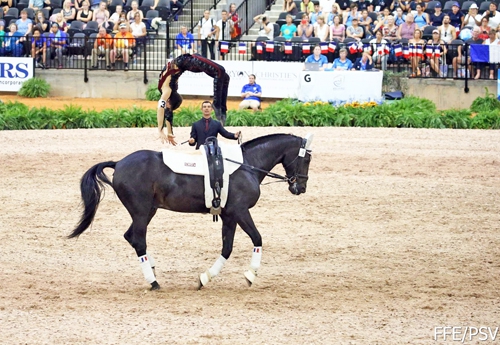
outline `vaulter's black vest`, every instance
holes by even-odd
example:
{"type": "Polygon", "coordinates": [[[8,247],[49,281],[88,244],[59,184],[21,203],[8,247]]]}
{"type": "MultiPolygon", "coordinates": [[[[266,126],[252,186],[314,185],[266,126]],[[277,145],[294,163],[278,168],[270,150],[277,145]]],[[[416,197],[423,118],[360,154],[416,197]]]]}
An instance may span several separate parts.
{"type": "Polygon", "coordinates": [[[223,173],[224,175],[223,159],[220,147],[218,146],[218,142],[216,137],[212,136],[206,139],[204,146],[207,154],[210,185],[213,191],[213,195],[212,206],[210,212],[213,216],[213,222],[218,221],[218,216],[221,212],[221,201],[220,197],[223,186],[223,173]]]}

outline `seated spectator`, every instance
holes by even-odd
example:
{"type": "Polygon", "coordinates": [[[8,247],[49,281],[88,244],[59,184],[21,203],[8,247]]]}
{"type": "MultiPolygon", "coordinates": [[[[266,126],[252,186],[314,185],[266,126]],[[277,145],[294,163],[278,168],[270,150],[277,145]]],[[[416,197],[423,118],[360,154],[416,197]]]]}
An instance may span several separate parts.
{"type": "Polygon", "coordinates": [[[370,2],[365,0],[358,0],[358,5],[357,3],[359,11],[362,11],[367,9],[369,4],[370,4],[370,2]]]}
{"type": "Polygon", "coordinates": [[[19,57],[23,55],[23,45],[21,39],[25,37],[17,31],[17,26],[14,22],[9,25],[9,32],[5,34],[2,48],[0,48],[0,56],[8,56],[19,57]]]}
{"type": "Polygon", "coordinates": [[[375,33],[376,38],[373,39],[369,42],[372,48],[373,54],[373,59],[374,63],[378,63],[381,65],[381,69],[383,70],[387,70],[387,65],[388,55],[385,53],[386,49],[385,49],[388,42],[383,37],[382,32],[383,31],[379,30],[375,33]]]}
{"type": "Polygon", "coordinates": [[[178,19],[178,15],[182,14],[183,4],[181,0],[170,0],[170,9],[172,13],[175,13],[174,19],[177,21],[178,19]]]}
{"type": "Polygon", "coordinates": [[[402,7],[398,7],[395,12],[396,12],[395,16],[394,17],[394,23],[397,27],[398,26],[402,24],[406,21],[406,14],[404,14],[401,8],[402,7]]]}
{"type": "Polygon", "coordinates": [[[489,38],[490,37],[489,34],[490,28],[488,24],[489,22],[488,18],[484,17],[481,20],[479,38],[485,40],[489,38]]]}
{"type": "Polygon", "coordinates": [[[141,15],[141,21],[144,17],[143,12],[138,8],[139,6],[137,1],[135,0],[131,2],[131,9],[127,14],[127,18],[129,21],[130,22],[134,21],[135,15],[136,13],[140,13],[141,15]]]}
{"type": "Polygon", "coordinates": [[[313,25],[309,23],[309,17],[305,12],[302,16],[301,23],[297,27],[297,36],[302,37],[303,40],[306,41],[310,38],[313,37],[314,30],[313,25]]]}
{"type": "Polygon", "coordinates": [[[360,41],[363,37],[363,33],[364,35],[363,29],[359,26],[358,25],[358,20],[357,18],[353,18],[352,22],[352,26],[348,27],[346,31],[346,36],[354,39],[358,41],[360,41]]]}
{"type": "Polygon", "coordinates": [[[296,36],[297,28],[293,23],[293,19],[291,15],[287,15],[286,18],[286,24],[282,25],[280,31],[280,36],[284,37],[287,41],[290,41],[292,37],[296,36]]]}
{"type": "Polygon", "coordinates": [[[497,10],[497,6],[495,2],[492,1],[489,6],[489,10],[485,11],[483,14],[483,18],[488,18],[488,26],[491,28],[497,28],[500,23],[500,14],[497,10]]]}
{"type": "Polygon", "coordinates": [[[113,45],[113,38],[107,32],[105,28],[101,26],[97,35],[94,41],[94,46],[92,50],[92,54],[91,69],[98,69],[98,57],[104,57],[106,62],[106,67],[109,71],[110,67],[110,51],[113,45]]]}
{"type": "Polygon", "coordinates": [[[416,13],[414,12],[417,11],[417,6],[420,4],[422,7],[422,11],[425,11],[427,7],[426,3],[421,0],[414,0],[410,2],[410,8],[412,12],[412,13],[416,13]]]}
{"type": "MultiPolygon", "coordinates": [[[[92,20],[97,22],[98,23],[98,27],[104,26],[106,29],[108,25],[108,20],[110,17],[109,11],[107,9],[107,4],[105,1],[101,1],[98,8],[93,12],[93,18],[92,20]]],[[[142,21],[143,16],[140,17],[141,21],[142,21]]],[[[135,18],[135,14],[132,18],[133,19],[135,18]]]]}
{"type": "Polygon", "coordinates": [[[331,8],[331,12],[328,13],[327,19],[327,23],[329,26],[333,25],[335,16],[336,17],[339,17],[339,23],[343,22],[342,21],[341,15],[342,17],[342,11],[337,3],[334,3],[331,8]]]}
{"type": "Polygon", "coordinates": [[[293,19],[297,14],[298,12],[298,8],[297,8],[295,3],[294,0],[284,0],[283,5],[283,12],[285,12],[290,15],[291,15],[293,19]]]}
{"type": "Polygon", "coordinates": [[[453,27],[450,23],[450,18],[448,15],[444,15],[443,19],[443,23],[438,29],[440,33],[440,38],[445,44],[449,44],[452,41],[456,39],[457,35],[455,27],[453,27]]]}
{"type": "Polygon", "coordinates": [[[5,35],[5,24],[4,20],[0,19],[0,50],[3,46],[5,35]]]}
{"type": "MultiPolygon", "coordinates": [[[[136,47],[140,46],[145,43],[147,32],[146,27],[143,21],[142,21],[139,13],[135,13],[135,20],[130,25],[130,31],[134,37],[135,39],[135,43],[136,47]]],[[[183,28],[181,26],[181,34],[182,32],[183,28]]],[[[194,43],[194,37],[193,39],[193,45],[194,43]]],[[[187,33],[187,29],[185,26],[186,31],[187,33]]],[[[192,37],[190,33],[188,34],[192,37]]]]}
{"type": "Polygon", "coordinates": [[[259,24],[259,29],[258,36],[267,36],[269,40],[273,40],[274,38],[274,26],[264,14],[261,14],[254,17],[254,21],[259,24]]]}
{"type": "Polygon", "coordinates": [[[119,20],[121,15],[123,12],[123,6],[121,5],[117,5],[115,9],[115,12],[112,14],[111,15],[109,19],[109,22],[111,22],[110,26],[114,26],[119,20]]]}
{"type": "Polygon", "coordinates": [[[308,15],[314,12],[314,3],[309,0],[302,0],[302,1],[300,5],[300,11],[303,12],[308,15]]]}
{"type": "Polygon", "coordinates": [[[452,6],[452,10],[448,14],[450,18],[450,24],[456,28],[456,29],[460,30],[461,27],[464,19],[464,15],[460,10],[460,5],[458,2],[454,2],[452,6]]]}
{"type": "Polygon", "coordinates": [[[184,54],[192,54],[197,52],[194,48],[194,36],[190,33],[185,25],[181,25],[181,30],[176,37],[175,43],[176,47],[176,57],[181,55],[184,54]]]}
{"type": "Polygon", "coordinates": [[[28,4],[28,8],[32,8],[35,12],[44,8],[44,1],[42,0],[29,0],[28,4]]]}
{"type": "Polygon", "coordinates": [[[84,0],[74,0],[74,6],[78,14],[78,11],[82,9],[82,5],[84,0]]]}
{"type": "Polygon", "coordinates": [[[382,29],[383,38],[388,41],[392,42],[398,39],[398,28],[395,24],[393,16],[389,16],[387,20],[389,22],[382,29]]]}
{"type": "Polygon", "coordinates": [[[258,111],[261,103],[262,90],[260,85],[256,84],[255,81],[256,78],[254,74],[249,74],[249,83],[243,86],[241,93],[243,100],[239,105],[239,110],[250,108],[254,111],[258,111]]]}
{"type": "Polygon", "coordinates": [[[396,3],[397,1],[397,5],[394,5],[401,8],[404,14],[412,13],[411,12],[411,4],[410,6],[411,1],[405,0],[395,0],[396,3]]]}
{"type": "Polygon", "coordinates": [[[373,62],[372,58],[368,52],[364,51],[362,55],[362,57],[356,59],[356,60],[353,65],[352,70],[363,71],[365,71],[373,69],[373,62]]]}
{"type": "Polygon", "coordinates": [[[71,0],[65,0],[63,4],[62,12],[64,19],[68,25],[70,25],[72,21],[76,19],[76,11],[74,7],[72,5],[71,0]]]}
{"type": "Polygon", "coordinates": [[[419,29],[415,29],[413,36],[413,38],[408,41],[409,48],[410,52],[410,59],[411,63],[412,73],[409,77],[421,76],[420,64],[423,58],[425,42],[422,38],[422,31],[419,29]]]}
{"type": "Polygon", "coordinates": [[[443,40],[441,40],[439,30],[436,29],[432,31],[432,39],[427,42],[426,49],[432,49],[432,53],[430,57],[429,56],[430,72],[435,76],[437,75],[442,78],[446,77],[441,69],[441,65],[442,66],[447,53],[447,48],[443,40]]]}
{"type": "Polygon", "coordinates": [[[38,27],[41,31],[42,33],[47,32],[49,32],[50,28],[50,23],[45,17],[43,11],[40,10],[36,12],[35,17],[34,27],[38,27]]]}
{"type": "Polygon", "coordinates": [[[374,30],[375,32],[386,25],[387,25],[388,21],[388,17],[391,16],[389,8],[385,8],[381,14],[377,17],[377,21],[375,21],[375,25],[374,30]]]}
{"type": "Polygon", "coordinates": [[[341,48],[339,52],[339,58],[336,58],[330,68],[326,68],[325,71],[346,71],[351,70],[353,65],[351,61],[347,58],[347,51],[345,48],[341,48]]]}
{"type": "Polygon", "coordinates": [[[35,26],[32,31],[31,46],[31,57],[35,59],[36,67],[40,67],[45,70],[47,44],[46,39],[43,37],[42,32],[38,26],[35,26]]]}
{"type": "Polygon", "coordinates": [[[319,3],[321,13],[324,15],[325,19],[326,20],[327,20],[329,15],[332,10],[332,6],[335,4],[335,0],[320,0],[319,3]]]}
{"type": "Polygon", "coordinates": [[[464,27],[468,26],[472,28],[477,25],[477,26],[481,26],[481,22],[482,16],[478,14],[478,8],[477,4],[473,3],[469,8],[467,15],[465,15],[461,28],[463,29],[464,27]]]}
{"type": "Polygon", "coordinates": [[[418,28],[422,30],[424,27],[429,25],[429,18],[428,14],[423,12],[423,8],[424,8],[422,4],[418,3],[416,6],[416,10],[417,12],[414,17],[414,21],[418,28]]]}
{"type": "Polygon", "coordinates": [[[124,63],[124,72],[129,70],[128,64],[129,58],[135,45],[135,40],[132,34],[128,31],[128,27],[125,23],[121,23],[119,27],[119,32],[115,35],[114,46],[112,50],[110,51],[111,71],[115,71],[115,62],[117,58],[122,58],[124,63]]]}
{"type": "Polygon", "coordinates": [[[25,55],[28,55],[30,51],[30,45],[29,47],[30,42],[26,39],[27,35],[31,33],[33,27],[33,23],[32,20],[27,17],[27,12],[24,8],[20,14],[20,19],[16,20],[17,28],[17,32],[23,36],[20,40],[22,45],[23,45],[24,50],[23,51],[25,55]]]}
{"type": "Polygon", "coordinates": [[[352,24],[352,20],[355,18],[359,20],[359,19],[361,16],[361,15],[358,11],[358,7],[356,3],[352,3],[350,6],[350,11],[343,14],[343,23],[346,28],[350,27],[352,24]]]}
{"type": "Polygon", "coordinates": [[[442,6],[440,2],[437,2],[434,9],[434,13],[430,15],[429,21],[432,26],[438,27],[442,25],[444,16],[445,15],[442,11],[442,6]]]}
{"type": "MultiPolygon", "coordinates": [[[[464,50],[468,47],[465,44],[464,47],[460,46],[457,47],[457,56],[453,58],[452,63],[453,68],[454,78],[458,78],[458,67],[466,64],[465,57],[466,56],[462,55],[462,50],[464,50]]],[[[464,42],[466,44],[482,44],[483,40],[479,38],[480,30],[481,29],[477,26],[473,28],[472,33],[472,38],[464,42]]],[[[469,68],[472,69],[472,66],[470,66],[470,56],[469,54],[467,61],[468,59],[469,68]]],[[[470,69],[469,72],[471,72],[470,69]]]]}
{"type": "MultiPolygon", "coordinates": [[[[59,23],[53,22],[51,25],[51,32],[49,36],[50,50],[50,56],[52,60],[57,57],[58,61],[58,69],[61,69],[63,66],[63,55],[66,54],[68,41],[67,33],[60,29],[59,23]]],[[[62,15],[60,12],[61,16],[62,19],[62,15]]]]}
{"type": "MultiPolygon", "coordinates": [[[[500,41],[499,40],[496,36],[496,30],[492,28],[489,33],[489,38],[485,40],[484,40],[482,44],[487,45],[498,45],[500,41]]],[[[489,64],[489,79],[494,79],[495,64],[489,64]]],[[[479,67],[480,66],[478,63],[478,69],[477,67],[476,76],[473,78],[476,79],[476,80],[480,78],[481,70],[479,67]]]]}
{"type": "Polygon", "coordinates": [[[333,24],[330,27],[330,41],[332,41],[336,39],[340,42],[343,42],[345,38],[345,32],[346,32],[344,24],[340,24],[340,20],[341,20],[339,16],[335,16],[333,20],[333,24]]]}
{"type": "Polygon", "coordinates": [[[398,39],[403,39],[401,38],[407,39],[409,40],[413,38],[415,29],[417,28],[416,24],[414,23],[414,19],[413,14],[409,13],[410,14],[407,14],[405,23],[404,23],[398,27],[398,31],[397,35],[398,39]]]}
{"type": "Polygon", "coordinates": [[[317,21],[317,17],[320,15],[322,15],[322,13],[320,10],[319,2],[315,2],[317,3],[314,3],[314,10],[310,15],[310,22],[313,26],[315,25],[317,21]]]}
{"type": "Polygon", "coordinates": [[[81,21],[85,24],[92,20],[93,16],[93,11],[89,9],[89,2],[86,0],[84,0],[82,3],[82,8],[78,11],[77,16],[77,20],[81,21]]]}
{"type": "Polygon", "coordinates": [[[59,30],[62,31],[67,32],[68,28],[69,28],[65,20],[64,19],[62,12],[60,12],[56,14],[54,20],[51,22],[56,23],[57,23],[59,27],[59,30]]]}
{"type": "Polygon", "coordinates": [[[0,0],[0,6],[2,9],[4,14],[6,14],[9,8],[13,6],[13,0],[0,0]]]}
{"type": "Polygon", "coordinates": [[[361,17],[358,24],[359,25],[364,28],[365,35],[367,38],[373,36],[372,28],[374,27],[372,21],[372,19],[368,16],[368,12],[366,9],[361,11],[361,17]]]}
{"type": "Polygon", "coordinates": [[[303,70],[307,69],[306,68],[306,64],[318,64],[319,66],[319,70],[324,70],[325,66],[329,63],[327,57],[321,54],[321,47],[318,45],[316,45],[313,50],[313,54],[309,55],[306,59],[304,63],[303,70]]]}
{"type": "Polygon", "coordinates": [[[127,18],[126,18],[127,16],[125,12],[122,12],[118,21],[114,24],[112,33],[113,32],[115,34],[119,32],[119,27],[121,24],[125,24],[127,27],[127,31],[131,31],[129,22],[127,18]]]}
{"type": "Polygon", "coordinates": [[[319,15],[316,23],[314,26],[314,36],[318,38],[320,38],[321,42],[327,42],[329,39],[330,32],[329,31],[329,26],[325,23],[325,19],[323,15],[319,15]]]}

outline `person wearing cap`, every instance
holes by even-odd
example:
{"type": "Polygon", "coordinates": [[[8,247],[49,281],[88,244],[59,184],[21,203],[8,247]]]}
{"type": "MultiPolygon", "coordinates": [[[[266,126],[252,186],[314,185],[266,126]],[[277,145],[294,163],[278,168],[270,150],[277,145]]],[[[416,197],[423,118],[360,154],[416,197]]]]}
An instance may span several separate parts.
{"type": "Polygon", "coordinates": [[[497,28],[500,23],[500,14],[497,10],[497,6],[495,2],[492,1],[489,6],[489,10],[488,10],[483,13],[483,18],[488,18],[488,26],[491,28],[497,28]]]}
{"type": "Polygon", "coordinates": [[[215,62],[197,54],[192,55],[188,54],[184,54],[172,60],[169,60],[160,73],[159,77],[158,88],[161,94],[157,110],[157,118],[159,137],[162,143],[167,142],[173,145],[177,144],[172,130],[173,118],[173,111],[179,107],[182,102],[182,98],[178,92],[178,80],[185,71],[189,71],[195,73],[199,73],[203,72],[213,78],[214,90],[214,96],[213,106],[217,120],[219,120],[223,126],[225,125],[227,109],[227,97],[230,78],[223,67],[215,62]],[[165,125],[167,128],[167,135],[163,130],[165,125]]]}
{"type": "Polygon", "coordinates": [[[448,14],[450,18],[450,24],[457,29],[460,30],[461,27],[464,19],[464,15],[460,9],[460,5],[457,1],[452,4],[452,9],[448,14]]]}
{"type": "Polygon", "coordinates": [[[51,31],[49,35],[50,53],[51,59],[57,57],[58,61],[58,67],[60,70],[63,66],[63,54],[65,54],[68,40],[67,34],[62,30],[61,31],[58,23],[54,22],[51,25],[51,31]]]}
{"type": "Polygon", "coordinates": [[[475,26],[480,26],[481,22],[482,16],[478,14],[478,5],[474,3],[469,7],[469,9],[467,15],[465,15],[464,20],[462,25],[462,29],[467,26],[472,28],[475,26]]]}
{"type": "Polygon", "coordinates": [[[446,76],[441,69],[441,65],[446,65],[446,63],[442,64],[445,58],[447,53],[447,48],[443,40],[441,40],[439,30],[436,29],[432,31],[432,38],[427,42],[426,49],[431,48],[432,50],[431,56],[429,57],[430,69],[429,74],[433,74],[434,76],[438,76],[442,78],[446,76]],[[441,54],[435,54],[439,52],[441,54]]]}
{"type": "Polygon", "coordinates": [[[115,69],[115,60],[120,57],[123,59],[124,65],[124,72],[129,70],[128,64],[130,55],[132,54],[133,49],[135,46],[135,39],[133,35],[128,30],[128,25],[122,22],[119,26],[119,32],[115,35],[114,40],[114,46],[110,53],[110,59],[111,65],[109,70],[114,71],[115,69]]]}
{"type": "Polygon", "coordinates": [[[440,2],[437,2],[434,8],[434,13],[430,14],[430,16],[429,20],[431,25],[437,27],[441,26],[443,22],[444,14],[442,11],[442,6],[440,2]]]}
{"type": "Polygon", "coordinates": [[[358,18],[353,18],[352,21],[352,26],[349,26],[346,31],[346,36],[354,39],[358,41],[360,41],[362,38],[364,33],[363,28],[358,25],[358,18]]]}

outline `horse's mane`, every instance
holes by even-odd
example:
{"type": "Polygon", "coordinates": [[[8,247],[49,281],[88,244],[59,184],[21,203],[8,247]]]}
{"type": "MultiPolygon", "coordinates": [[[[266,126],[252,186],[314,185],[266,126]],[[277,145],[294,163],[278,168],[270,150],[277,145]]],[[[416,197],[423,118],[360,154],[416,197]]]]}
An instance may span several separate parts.
{"type": "Polygon", "coordinates": [[[263,143],[265,143],[272,139],[279,137],[294,137],[299,138],[296,136],[291,134],[279,133],[274,133],[276,134],[271,134],[255,138],[242,144],[241,143],[241,148],[244,152],[247,149],[257,146],[263,143]]]}

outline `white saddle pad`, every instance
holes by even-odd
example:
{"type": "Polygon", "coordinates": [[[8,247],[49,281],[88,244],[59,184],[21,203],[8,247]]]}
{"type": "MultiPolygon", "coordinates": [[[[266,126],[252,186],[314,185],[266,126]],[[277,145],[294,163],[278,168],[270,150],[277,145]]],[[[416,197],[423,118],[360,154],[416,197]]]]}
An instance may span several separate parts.
{"type": "MultiPolygon", "coordinates": [[[[205,196],[205,203],[207,208],[212,208],[213,192],[210,186],[210,180],[206,152],[203,144],[197,151],[190,153],[180,152],[173,149],[166,149],[162,151],[164,163],[174,172],[179,174],[183,174],[204,176],[205,196]]],[[[240,167],[240,164],[233,163],[226,160],[226,158],[233,160],[237,162],[243,163],[243,158],[241,148],[238,144],[229,144],[219,141],[218,144],[221,149],[223,157],[224,172],[223,177],[223,187],[221,190],[221,208],[225,207],[227,200],[229,185],[229,176],[240,167]]]]}

